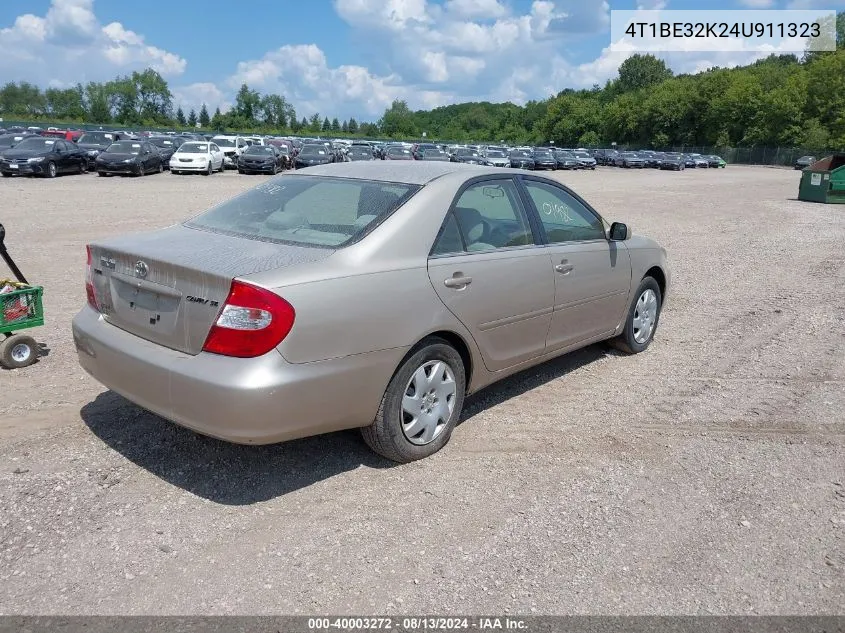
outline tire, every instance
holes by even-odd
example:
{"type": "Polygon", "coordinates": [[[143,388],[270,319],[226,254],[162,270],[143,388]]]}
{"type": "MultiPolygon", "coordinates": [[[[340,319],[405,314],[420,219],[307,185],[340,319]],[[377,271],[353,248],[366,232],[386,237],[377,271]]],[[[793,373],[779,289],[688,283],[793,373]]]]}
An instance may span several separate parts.
{"type": "Polygon", "coordinates": [[[212,163],[209,161],[207,168],[208,169],[204,172],[203,173],[204,176],[210,176],[213,172],[212,167],[212,163]]]}
{"type": "Polygon", "coordinates": [[[105,172],[101,171],[97,171],[98,176],[101,177],[106,177],[107,175],[105,172]]]}
{"type": "Polygon", "coordinates": [[[87,164],[84,162],[80,162],[78,172],[80,175],[84,175],[87,171],[87,164]]]}
{"type": "Polygon", "coordinates": [[[164,171],[164,163],[162,162],[159,163],[158,173],[163,173],[164,171]]]}
{"type": "Polygon", "coordinates": [[[38,345],[32,337],[25,335],[13,335],[0,342],[0,365],[9,369],[16,369],[28,366],[36,362],[39,356],[39,350],[38,345]]]}
{"type": "Polygon", "coordinates": [[[245,172],[244,170],[239,168],[238,171],[238,173],[242,175],[246,173],[245,172]]]}
{"type": "Polygon", "coordinates": [[[662,305],[662,295],[658,284],[653,277],[645,277],[634,294],[634,298],[629,309],[622,334],[609,342],[614,347],[629,354],[639,353],[647,349],[651,342],[657,329],[662,305]],[[650,328],[647,332],[642,331],[644,326],[650,328]],[[640,328],[636,327],[639,320],[640,328]],[[645,316],[645,325],[642,323],[645,316]]]}
{"type": "Polygon", "coordinates": [[[461,414],[466,387],[463,361],[457,351],[441,338],[432,337],[424,340],[408,354],[393,376],[383,396],[374,422],[361,430],[364,441],[374,452],[397,463],[406,463],[430,456],[446,446],[461,414]],[[413,420],[407,420],[402,404],[407,393],[410,401],[417,401],[422,398],[429,411],[420,413],[431,423],[427,425],[418,424],[419,433],[413,425],[413,420]],[[424,381],[433,377],[431,371],[446,379],[440,384],[441,392],[429,392],[421,395],[417,383],[420,377],[424,381]],[[439,404],[441,417],[428,417],[437,412],[439,404]],[[442,414],[449,415],[445,421],[442,414]],[[426,433],[432,434],[431,438],[426,437],[426,433]],[[433,399],[439,396],[440,402],[433,399]]]}
{"type": "Polygon", "coordinates": [[[172,175],[180,175],[178,174],[182,173],[177,170],[174,170],[172,169],[170,170],[172,175]]]}
{"type": "Polygon", "coordinates": [[[225,169],[225,161],[223,160],[221,160],[221,162],[219,170],[218,170],[220,174],[224,173],[225,169]]]}
{"type": "Polygon", "coordinates": [[[272,175],[274,176],[278,174],[278,166],[274,163],[271,174],[272,175]]]}
{"type": "Polygon", "coordinates": [[[2,172],[2,177],[6,177],[7,178],[12,177],[12,173],[2,172]]]}
{"type": "Polygon", "coordinates": [[[46,167],[46,174],[45,174],[47,178],[55,178],[58,174],[57,166],[53,161],[49,161],[46,167]]]}

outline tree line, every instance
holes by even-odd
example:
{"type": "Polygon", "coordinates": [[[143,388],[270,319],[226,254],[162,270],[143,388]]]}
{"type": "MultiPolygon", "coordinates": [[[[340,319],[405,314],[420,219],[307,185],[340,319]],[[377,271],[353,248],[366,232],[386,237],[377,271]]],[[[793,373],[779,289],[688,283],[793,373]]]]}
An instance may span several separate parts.
{"type": "Polygon", "coordinates": [[[814,149],[845,148],[845,12],[837,16],[837,51],[792,55],[774,55],[744,67],[711,69],[701,73],[674,75],[663,61],[651,55],[634,55],[622,63],[616,78],[586,90],[566,89],[548,99],[530,101],[523,106],[507,103],[472,102],[413,112],[403,100],[395,100],[378,121],[360,123],[354,119],[341,120],[316,113],[299,118],[294,106],[281,94],[262,94],[244,83],[236,95],[234,106],[225,113],[218,108],[211,114],[204,103],[199,112],[174,108],[173,95],[166,81],[153,69],[116,77],[113,81],[44,90],[27,82],[9,83],[0,88],[0,113],[7,118],[131,126],[197,127],[207,130],[379,137],[413,140],[422,138],[461,141],[538,144],[553,143],[564,146],[599,146],[612,144],[659,148],[673,146],[787,146],[814,149]]]}

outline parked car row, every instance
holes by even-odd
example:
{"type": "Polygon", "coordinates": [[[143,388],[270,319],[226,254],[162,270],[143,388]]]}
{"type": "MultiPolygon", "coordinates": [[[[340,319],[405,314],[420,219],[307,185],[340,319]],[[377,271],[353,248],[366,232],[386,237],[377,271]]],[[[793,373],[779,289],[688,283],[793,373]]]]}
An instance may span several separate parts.
{"type": "Polygon", "coordinates": [[[650,168],[676,170],[680,171],[686,168],[726,168],[726,163],[721,157],[714,155],[703,155],[695,153],[660,152],[652,150],[626,151],[619,151],[611,149],[592,149],[592,154],[599,165],[629,168],[650,168]]]}
{"type": "Polygon", "coordinates": [[[530,170],[562,170],[595,169],[597,165],[631,168],[651,168],[682,171],[687,168],[708,168],[725,167],[725,161],[719,157],[648,150],[630,151],[599,149],[494,145],[449,145],[431,142],[421,143],[356,141],[337,139],[306,138],[166,132],[88,131],[26,129],[20,128],[0,136],[0,172],[3,176],[30,175],[53,177],[59,174],[95,171],[102,176],[123,175],[140,175],[169,170],[174,174],[195,173],[210,174],[232,168],[243,174],[262,173],[274,174],[284,170],[341,162],[379,160],[455,162],[493,167],[506,167],[530,170]]]}

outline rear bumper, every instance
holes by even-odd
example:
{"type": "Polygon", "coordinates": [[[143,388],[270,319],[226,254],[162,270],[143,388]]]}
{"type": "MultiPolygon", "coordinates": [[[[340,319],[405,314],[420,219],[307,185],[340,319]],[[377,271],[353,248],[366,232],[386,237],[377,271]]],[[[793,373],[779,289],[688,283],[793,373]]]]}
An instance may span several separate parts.
{"type": "Polygon", "coordinates": [[[80,364],[97,381],[145,409],[199,433],[235,443],[266,444],[349,428],[365,426],[372,422],[388,382],[407,349],[398,348],[318,362],[297,364],[287,363],[276,349],[259,358],[241,359],[202,352],[193,356],[152,343],[109,324],[94,310],[87,306],[75,316],[72,324],[73,336],[80,364]]]}

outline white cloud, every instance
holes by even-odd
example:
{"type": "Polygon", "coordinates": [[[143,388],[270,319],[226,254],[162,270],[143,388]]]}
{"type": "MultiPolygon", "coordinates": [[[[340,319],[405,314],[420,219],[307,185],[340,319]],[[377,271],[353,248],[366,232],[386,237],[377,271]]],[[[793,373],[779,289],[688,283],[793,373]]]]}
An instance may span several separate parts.
{"type": "Polygon", "coordinates": [[[209,114],[213,114],[216,107],[220,107],[221,111],[225,111],[231,108],[232,104],[227,93],[220,89],[218,85],[208,82],[198,82],[189,85],[172,87],[174,108],[182,107],[186,115],[192,108],[199,114],[202,104],[206,104],[209,114]]]}
{"type": "Polygon", "coordinates": [[[775,0],[739,0],[740,5],[750,9],[767,9],[772,8],[776,5],[775,0]]]}
{"type": "MultiPolygon", "coordinates": [[[[263,92],[275,92],[283,95],[296,107],[299,117],[317,112],[330,116],[341,115],[345,111],[356,110],[372,117],[382,112],[394,99],[407,97],[408,90],[395,75],[377,76],[362,66],[346,65],[332,68],[328,66],[324,52],[317,45],[286,45],[267,53],[260,59],[240,62],[235,73],[226,80],[229,89],[235,91],[243,83],[263,92]]],[[[431,94],[425,99],[432,100],[431,94]]]]}
{"type": "Polygon", "coordinates": [[[445,6],[446,10],[459,17],[466,18],[477,18],[486,19],[497,18],[505,16],[508,11],[506,7],[497,0],[447,0],[445,6]]]}
{"type": "Polygon", "coordinates": [[[151,67],[165,76],[174,77],[184,72],[188,61],[178,55],[148,44],[143,36],[127,29],[117,21],[102,27],[93,10],[93,0],[53,0],[44,17],[31,14],[20,15],[12,26],[0,29],[0,75],[9,80],[24,80],[45,85],[65,85],[92,80],[107,80],[119,73],[151,67]]]}

